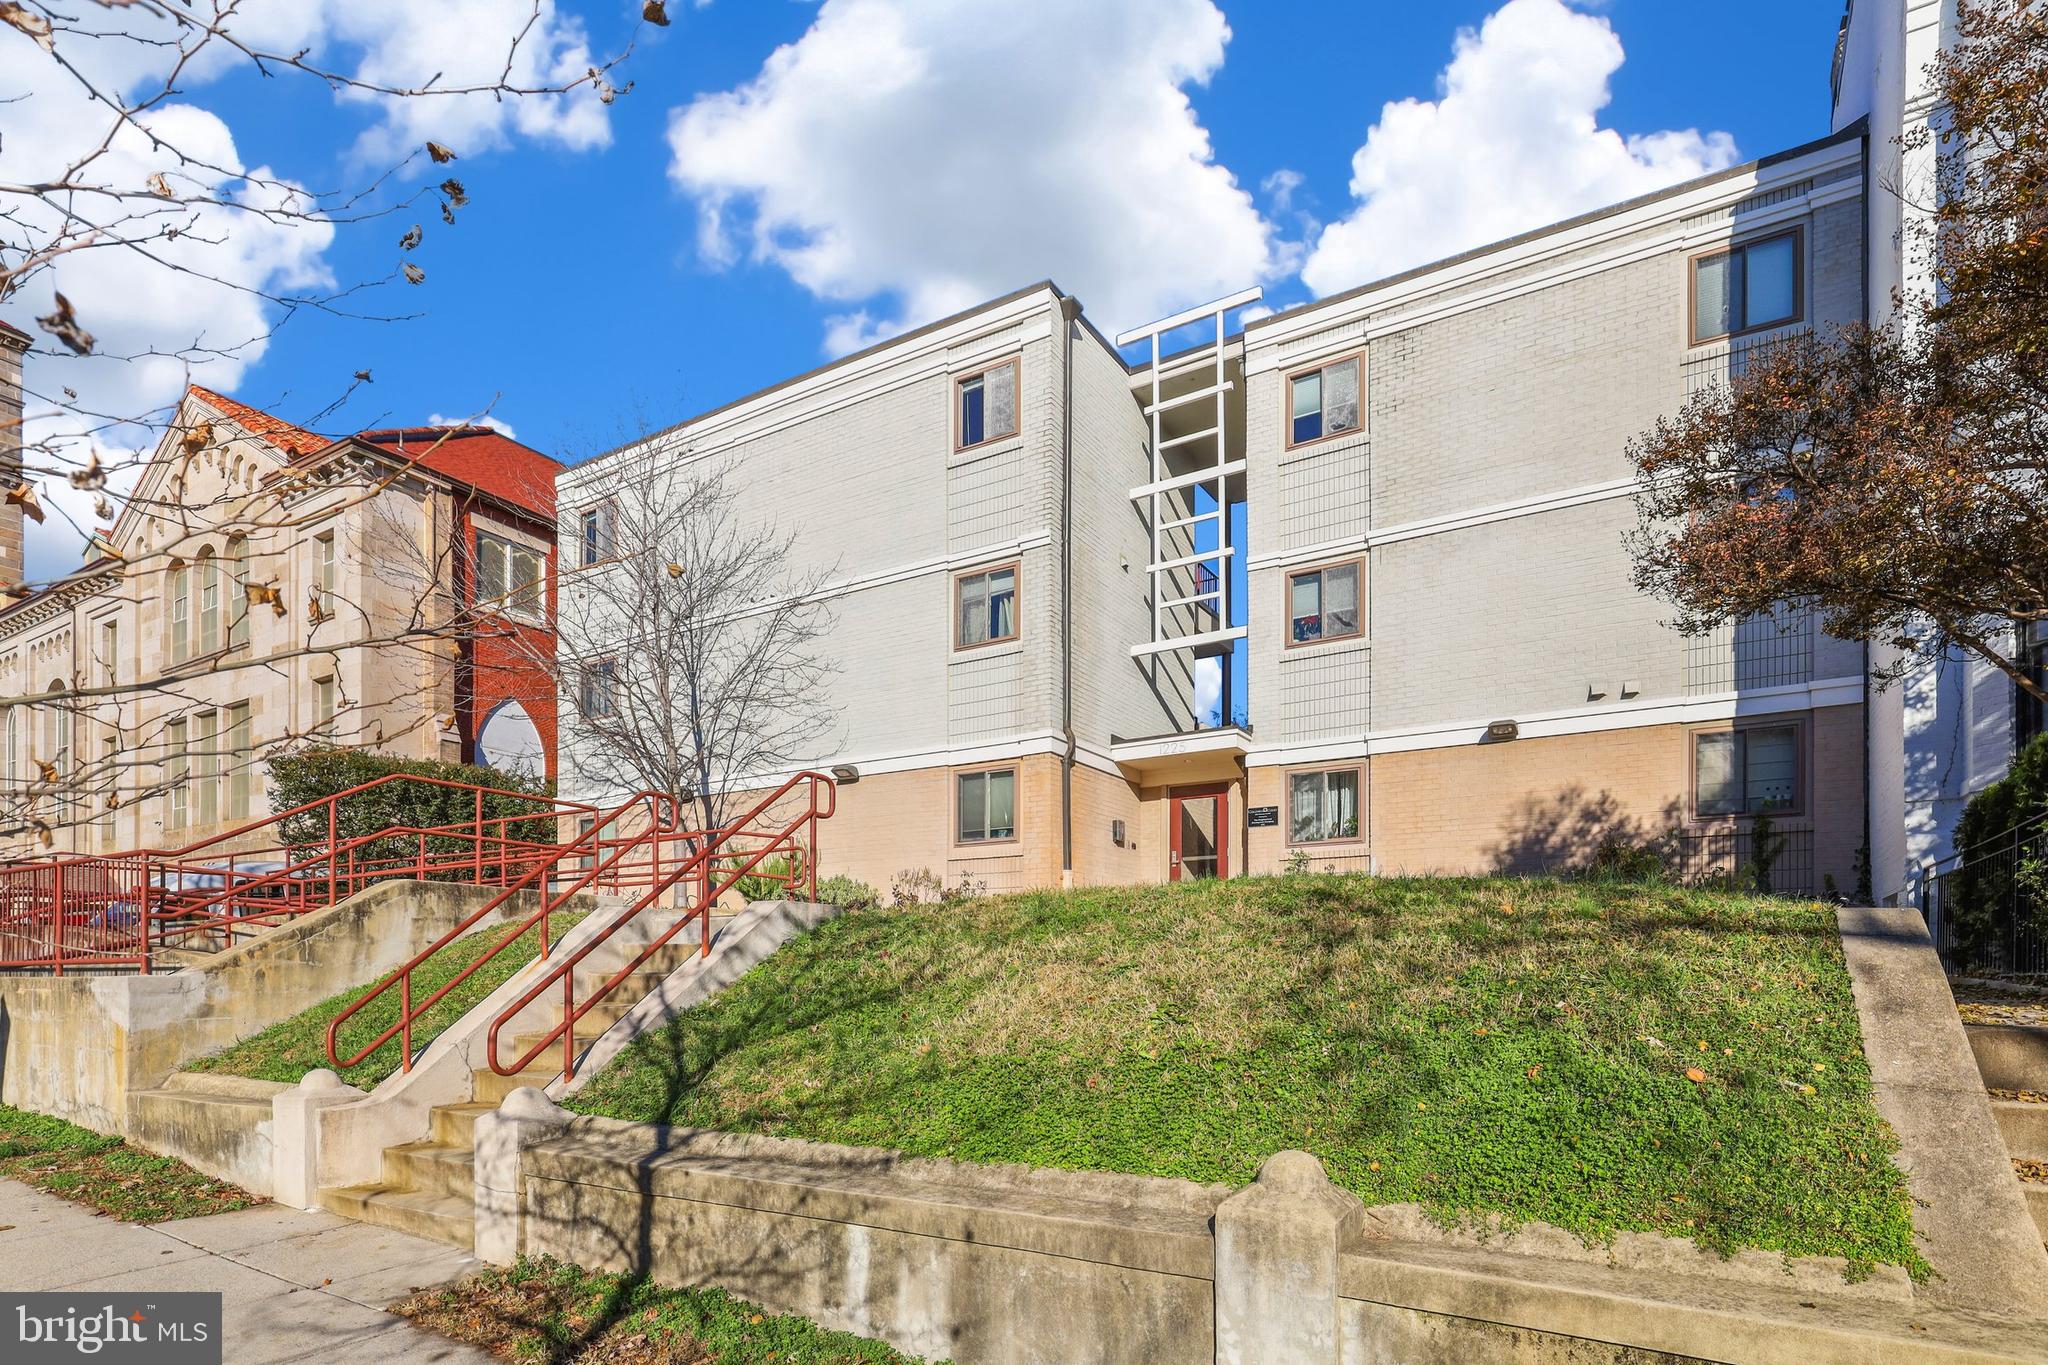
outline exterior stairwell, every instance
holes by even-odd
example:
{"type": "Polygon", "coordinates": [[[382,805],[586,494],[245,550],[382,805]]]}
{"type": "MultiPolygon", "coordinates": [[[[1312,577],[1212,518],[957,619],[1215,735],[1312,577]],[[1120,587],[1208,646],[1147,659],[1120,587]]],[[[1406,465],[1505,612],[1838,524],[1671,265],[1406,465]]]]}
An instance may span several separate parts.
{"type": "Polygon", "coordinates": [[[2048,996],[2029,999],[2012,994],[1972,992],[1959,987],[1958,995],[1967,1033],[1999,1127],[2036,1228],[2048,1244],[2048,996]]]}
{"type": "MultiPolygon", "coordinates": [[[[329,1212],[469,1249],[474,1240],[474,1124],[479,1116],[494,1111],[515,1090],[529,1086],[544,1089],[562,1076],[559,1038],[523,1072],[504,1076],[485,1066],[471,1071],[469,1101],[434,1106],[427,1138],[383,1150],[381,1179],[373,1183],[320,1191],[320,1202],[329,1212]]],[[[577,1041],[580,1054],[681,967],[698,958],[696,936],[685,934],[661,949],[577,1022],[577,1041]]],[[[547,1029],[529,1029],[512,1040],[508,1057],[527,1052],[545,1036],[547,1029]]],[[[615,967],[576,972],[579,994],[600,985],[615,967]]],[[[548,1029],[560,1025],[563,1010],[558,999],[547,1010],[548,1029]]],[[[722,916],[713,918],[714,933],[728,920],[722,916]]]]}

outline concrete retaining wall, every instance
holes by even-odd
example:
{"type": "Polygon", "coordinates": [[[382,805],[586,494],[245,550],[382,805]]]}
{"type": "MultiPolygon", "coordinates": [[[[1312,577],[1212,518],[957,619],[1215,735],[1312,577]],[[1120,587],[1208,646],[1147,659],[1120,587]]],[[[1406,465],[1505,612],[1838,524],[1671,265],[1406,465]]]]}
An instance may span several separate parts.
{"type": "MultiPolygon", "coordinates": [[[[493,889],[428,882],[384,882],[340,904],[314,912],[192,968],[151,975],[0,976],[0,1102],[64,1118],[101,1132],[128,1134],[128,1096],[157,1087],[184,1063],[222,1049],[355,983],[375,981],[494,895],[493,889]]],[[[538,904],[528,892],[512,898],[495,921],[531,912],[538,904]]]]}
{"type": "MultiPolygon", "coordinates": [[[[1890,1359],[1943,1362],[2043,1360],[2042,1323],[2023,1315],[1958,1311],[1923,1294],[1897,1272],[1850,1285],[1840,1265],[1749,1254],[1727,1263],[1688,1244],[1639,1235],[1591,1249],[1551,1229],[1489,1238],[1438,1233],[1414,1209],[1368,1210],[1329,1183],[1307,1153],[1278,1153],[1242,1191],[1178,1181],[909,1159],[883,1151],[576,1118],[519,1156],[520,1249],[682,1285],[716,1284],[755,1303],[964,1365],[992,1362],[1310,1362],[1343,1365],[1422,1360],[1644,1364],[1678,1360],[1850,1362],[1890,1359]]],[[[509,1259],[514,1242],[484,1254],[509,1259]]]]}

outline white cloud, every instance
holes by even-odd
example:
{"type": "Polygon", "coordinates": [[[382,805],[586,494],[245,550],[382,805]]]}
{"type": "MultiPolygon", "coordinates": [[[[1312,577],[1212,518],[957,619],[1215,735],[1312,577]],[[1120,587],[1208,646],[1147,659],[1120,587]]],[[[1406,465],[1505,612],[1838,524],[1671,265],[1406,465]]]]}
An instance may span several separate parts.
{"type": "Polygon", "coordinates": [[[1622,46],[1607,19],[1575,10],[1558,0],[1509,0],[1476,30],[1460,30],[1435,102],[1410,99],[1387,103],[1353,159],[1351,192],[1359,204],[1347,217],[1324,228],[1301,271],[1304,282],[1320,296],[1728,166],[1737,162],[1736,146],[1728,133],[1670,130],[1626,138],[1597,124],[1597,114],[1610,101],[1609,79],[1625,60],[1622,46]]]}
{"type": "Polygon", "coordinates": [[[516,432],[511,424],[495,416],[486,413],[463,416],[448,416],[436,411],[427,420],[426,425],[431,427],[452,426],[482,426],[497,432],[508,439],[517,440],[516,432]]]}
{"type": "MultiPolygon", "coordinates": [[[[128,475],[117,464],[153,447],[153,433],[129,423],[166,416],[189,381],[232,392],[264,354],[280,309],[262,296],[320,291],[331,283],[326,261],[336,225],[319,217],[275,218],[231,207],[276,208],[295,191],[252,181],[285,178],[296,168],[245,167],[229,124],[203,104],[208,88],[230,74],[254,75],[246,59],[215,38],[179,67],[177,97],[115,131],[109,151],[89,164],[84,178],[93,185],[134,196],[157,171],[168,175],[182,197],[225,202],[173,206],[146,199],[122,201],[154,219],[128,225],[128,235],[149,239],[146,250],[103,244],[63,256],[5,300],[5,317],[40,343],[26,362],[29,463],[58,467],[39,481],[51,518],[29,532],[29,571],[44,578],[75,565],[83,540],[56,509],[92,525],[91,497],[71,491],[61,476],[97,442],[117,495],[128,475]],[[97,342],[95,356],[76,359],[38,331],[32,319],[49,313],[60,289],[97,342]],[[179,226],[176,241],[155,237],[167,222],[179,226]]],[[[526,29],[508,79],[515,85],[559,84],[592,65],[580,22],[532,0],[445,0],[427,7],[398,0],[307,0],[235,7],[222,0],[196,0],[196,8],[252,49],[290,53],[372,82],[415,86],[440,73],[440,88],[498,80],[513,37],[526,29]]],[[[395,100],[342,92],[336,99],[369,112],[371,125],[354,144],[357,155],[390,159],[413,152],[429,136],[469,155],[523,136],[583,148],[608,140],[606,116],[585,88],[569,96],[496,100],[484,95],[395,100]]],[[[0,182],[26,184],[53,179],[107,133],[112,115],[55,62],[15,35],[0,59],[13,98],[0,102],[0,182]]],[[[97,37],[59,29],[58,51],[95,89],[134,99],[157,92],[193,36],[150,6],[89,10],[97,37]]],[[[57,222],[50,205],[26,196],[0,195],[8,247],[48,240],[57,222]]],[[[303,175],[328,178],[328,148],[314,148],[303,175]]],[[[284,73],[274,77],[320,97],[314,78],[284,73]]],[[[103,215],[110,201],[85,197],[103,215]]]]}
{"type": "Polygon", "coordinates": [[[1078,294],[1102,323],[1122,327],[1271,276],[1282,263],[1271,228],[1214,153],[1186,93],[1220,68],[1230,31],[1212,0],[1152,0],[1123,4],[1065,0],[999,7],[959,0],[826,0],[808,33],[772,54],[752,82],[675,110],[670,119],[671,179],[697,201],[699,253],[721,267],[745,256],[780,267],[814,295],[848,308],[828,321],[827,347],[839,353],[1047,276],[1078,294]]]}
{"type": "Polygon", "coordinates": [[[1267,196],[1274,212],[1285,212],[1292,209],[1294,196],[1305,182],[1305,176],[1300,172],[1284,167],[1272,172],[1262,180],[1260,186],[1261,192],[1267,196]]]}

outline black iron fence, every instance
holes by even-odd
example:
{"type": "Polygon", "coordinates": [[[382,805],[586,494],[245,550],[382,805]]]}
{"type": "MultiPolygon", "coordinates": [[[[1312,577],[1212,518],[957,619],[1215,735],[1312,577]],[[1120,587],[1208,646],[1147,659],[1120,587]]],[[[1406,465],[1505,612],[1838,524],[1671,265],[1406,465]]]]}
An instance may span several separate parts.
{"type": "Polygon", "coordinates": [[[1943,963],[1950,971],[2001,974],[2048,974],[2048,826],[2037,820],[1954,857],[1950,866],[1931,864],[1920,880],[1919,904],[1943,963]]]}
{"type": "Polygon", "coordinates": [[[1723,886],[1736,891],[1807,898],[1821,895],[1823,887],[1816,884],[1814,831],[1810,828],[1788,828],[1751,822],[1725,829],[1673,832],[1666,855],[1673,878],[1686,885],[1723,886]]]}

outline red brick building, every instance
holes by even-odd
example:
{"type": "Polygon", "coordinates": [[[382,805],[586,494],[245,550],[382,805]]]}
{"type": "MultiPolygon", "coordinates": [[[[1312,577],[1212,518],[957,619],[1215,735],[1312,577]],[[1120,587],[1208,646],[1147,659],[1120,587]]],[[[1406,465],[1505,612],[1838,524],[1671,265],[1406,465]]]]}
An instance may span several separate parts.
{"type": "Polygon", "coordinates": [[[456,714],[464,761],[504,768],[519,767],[523,756],[539,764],[535,771],[553,779],[556,761],[556,690],[544,661],[553,659],[555,551],[555,479],[561,464],[487,426],[385,429],[360,432],[354,439],[411,460],[447,480],[457,539],[463,551],[456,562],[458,600],[476,606],[483,619],[480,631],[457,639],[456,714]]]}

